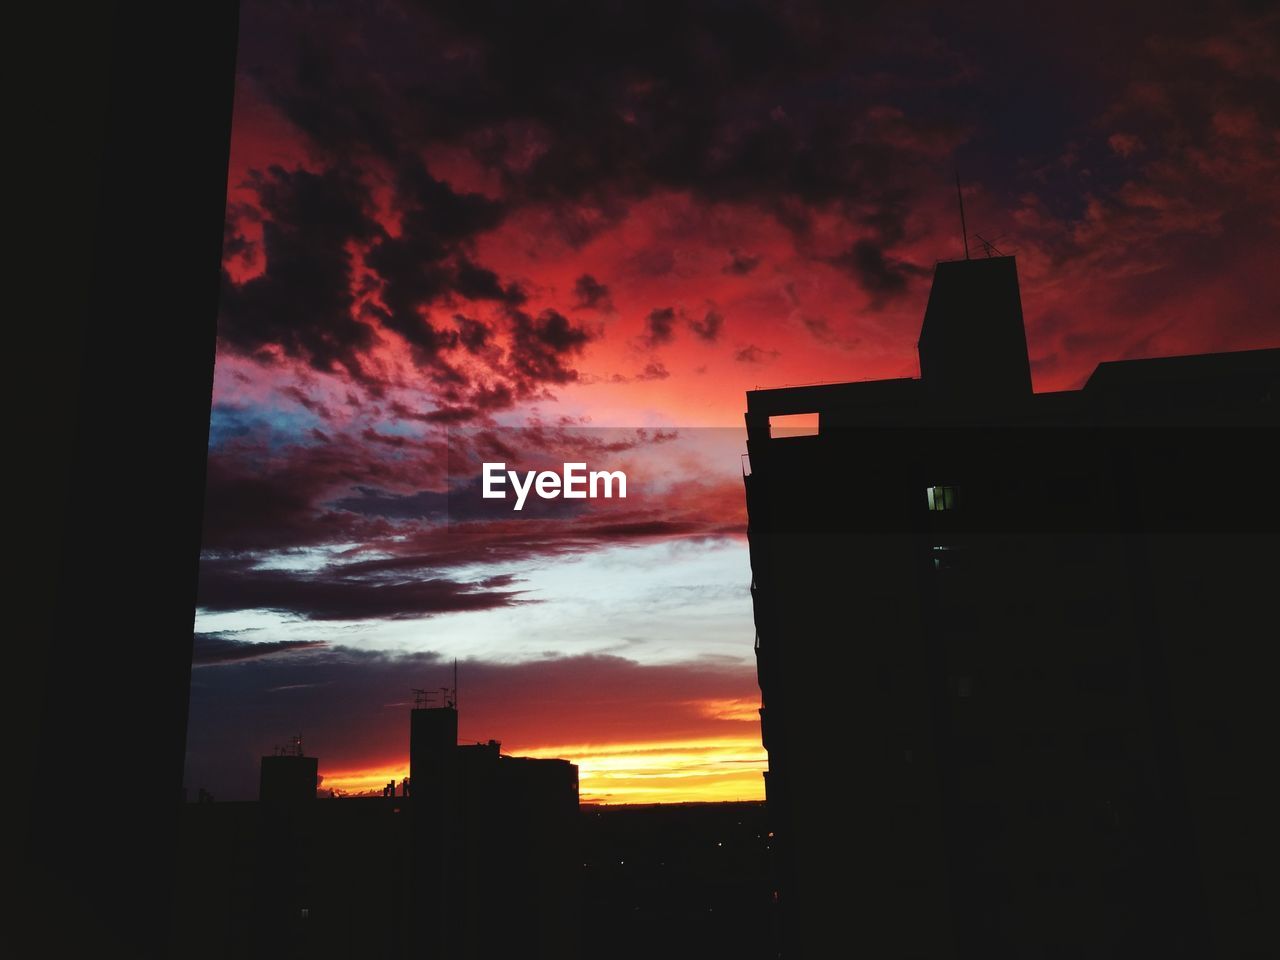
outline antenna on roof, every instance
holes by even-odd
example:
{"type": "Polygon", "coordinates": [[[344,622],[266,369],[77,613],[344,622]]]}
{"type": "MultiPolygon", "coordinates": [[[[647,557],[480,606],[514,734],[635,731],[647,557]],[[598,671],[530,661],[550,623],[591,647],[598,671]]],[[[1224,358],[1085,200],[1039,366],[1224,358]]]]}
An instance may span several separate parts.
{"type": "MultiPolygon", "coordinates": [[[[995,245],[994,241],[990,241],[980,235],[975,233],[975,235],[982,245],[988,258],[994,256],[1005,256],[995,245]]],[[[1002,239],[1003,235],[995,237],[995,241],[1002,239]]]]}
{"type": "Polygon", "coordinates": [[[955,173],[956,188],[959,205],[959,210],[962,229],[962,236],[964,245],[965,259],[966,261],[970,259],[969,249],[967,239],[967,227],[965,221],[965,217],[962,191],[957,167],[955,173]]]}
{"type": "Polygon", "coordinates": [[[456,711],[458,700],[458,684],[457,659],[455,656],[453,663],[453,686],[452,697],[453,705],[456,711]]]}

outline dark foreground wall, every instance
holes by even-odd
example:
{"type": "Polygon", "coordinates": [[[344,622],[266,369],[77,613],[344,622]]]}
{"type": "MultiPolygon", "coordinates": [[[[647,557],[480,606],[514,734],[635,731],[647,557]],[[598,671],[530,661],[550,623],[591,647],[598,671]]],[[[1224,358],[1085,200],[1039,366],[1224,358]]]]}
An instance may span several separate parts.
{"type": "Polygon", "coordinates": [[[708,957],[766,958],[773,955],[771,897],[765,872],[767,837],[762,803],[695,804],[643,807],[583,807],[565,835],[510,821],[487,836],[454,883],[469,890],[476,917],[457,916],[460,927],[480,919],[468,939],[455,930],[418,933],[423,912],[413,898],[415,871],[436,869],[437,864],[414,862],[410,797],[317,800],[291,812],[254,803],[189,804],[183,811],[183,868],[176,877],[178,948],[187,957],[514,956],[708,957]],[[572,866],[568,877],[557,879],[555,864],[572,866]],[[553,927],[572,915],[571,929],[553,927]]]}
{"type": "Polygon", "coordinates": [[[116,4],[50,9],[46,24],[11,23],[11,36],[24,48],[36,47],[22,100],[34,123],[12,138],[24,145],[11,152],[30,169],[14,179],[40,209],[19,233],[36,273],[20,271],[36,305],[16,324],[35,342],[10,349],[9,375],[26,381],[12,418],[33,441],[18,458],[24,505],[10,513],[31,537],[12,551],[23,560],[13,592],[25,621],[19,664],[7,670],[9,695],[30,730],[16,735],[23,813],[16,830],[30,860],[22,870],[20,919],[31,923],[30,940],[43,955],[167,957],[186,723],[192,632],[234,76],[237,3],[196,4],[164,19],[144,5],[116,4]]]}

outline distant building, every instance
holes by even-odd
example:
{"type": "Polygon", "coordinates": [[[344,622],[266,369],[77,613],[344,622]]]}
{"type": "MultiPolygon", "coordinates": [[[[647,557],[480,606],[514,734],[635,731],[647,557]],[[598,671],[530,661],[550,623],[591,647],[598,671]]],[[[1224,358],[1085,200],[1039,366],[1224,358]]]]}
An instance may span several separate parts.
{"type": "Polygon", "coordinates": [[[878,957],[1234,957],[1265,930],[1259,859],[1249,835],[1271,818],[1259,799],[1268,741],[1260,637],[1276,632],[1272,598],[1280,566],[1271,457],[1280,415],[1280,349],[1102,364],[1080,391],[1033,394],[1014,259],[997,257],[938,264],[919,340],[921,377],[748,392],[746,487],[771,850],[784,956],[817,956],[831,942],[878,957]],[[800,433],[782,429],[803,414],[810,422],[800,433]]]}
{"type": "Polygon", "coordinates": [[[438,956],[576,956],[580,862],[577,767],[567,761],[503,756],[498,743],[457,745],[457,711],[451,704],[412,710],[408,796],[316,799],[317,758],[301,756],[301,747],[262,758],[260,802],[188,804],[184,810],[182,862],[185,873],[179,886],[176,924],[181,955],[197,957],[438,956]]]}
{"type": "Polygon", "coordinates": [[[442,957],[575,956],[578,915],[578,767],[565,760],[502,756],[499,742],[457,746],[457,711],[451,702],[441,707],[418,707],[411,713],[410,794],[413,810],[413,880],[417,906],[415,943],[433,944],[442,957]]]}
{"type": "Polygon", "coordinates": [[[304,756],[301,737],[294,737],[292,745],[273,754],[261,758],[259,800],[264,803],[286,805],[315,799],[318,785],[318,758],[304,756]]]}

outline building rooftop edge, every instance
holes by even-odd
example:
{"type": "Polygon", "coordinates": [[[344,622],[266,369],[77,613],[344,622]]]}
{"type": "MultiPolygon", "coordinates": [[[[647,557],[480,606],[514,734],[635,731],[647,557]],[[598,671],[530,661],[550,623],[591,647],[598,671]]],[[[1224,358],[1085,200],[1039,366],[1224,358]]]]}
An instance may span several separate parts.
{"type": "MultiPolygon", "coordinates": [[[[1075,389],[1034,392],[1033,397],[1068,397],[1100,390],[1134,387],[1232,372],[1262,372],[1270,368],[1280,374],[1280,347],[1104,361],[1099,363],[1081,387],[1075,389]]],[[[748,412],[765,412],[761,407],[776,415],[813,412],[797,406],[819,400],[855,403],[896,400],[924,383],[920,378],[905,377],[871,380],[860,380],[754,389],[746,392],[748,412]]]]}

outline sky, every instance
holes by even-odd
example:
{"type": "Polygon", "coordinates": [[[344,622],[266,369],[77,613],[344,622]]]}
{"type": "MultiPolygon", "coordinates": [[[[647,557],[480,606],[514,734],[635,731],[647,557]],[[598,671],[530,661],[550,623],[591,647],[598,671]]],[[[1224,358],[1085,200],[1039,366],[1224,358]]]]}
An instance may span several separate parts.
{"type": "Polygon", "coordinates": [[[579,764],[582,800],[616,803],[763,798],[742,469],[744,393],[758,387],[919,375],[915,347],[934,263],[964,255],[955,193],[958,173],[972,250],[1016,255],[1035,390],[1078,389],[1099,361],[1280,346],[1280,15],[1267,3],[984,4],[980,7],[799,2],[268,3],[242,3],[186,778],[224,800],[255,796],[258,758],[298,733],[320,762],[322,790],[355,795],[406,775],[411,689],[447,686],[457,659],[461,738],[502,741],[504,753],[566,757],[579,764]],[[576,461],[629,475],[627,499],[535,503],[520,513],[477,497],[481,462],[530,470],[576,461]]]}

